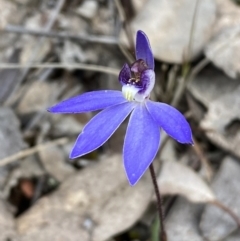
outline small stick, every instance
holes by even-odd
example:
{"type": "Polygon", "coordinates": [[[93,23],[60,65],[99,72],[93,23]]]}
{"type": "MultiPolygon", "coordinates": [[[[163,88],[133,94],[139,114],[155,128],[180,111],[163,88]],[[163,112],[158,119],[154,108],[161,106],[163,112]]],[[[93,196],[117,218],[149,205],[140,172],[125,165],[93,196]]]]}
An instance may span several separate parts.
{"type": "Polygon", "coordinates": [[[194,137],[193,139],[194,143],[193,148],[195,152],[199,158],[202,163],[203,167],[206,169],[207,175],[207,181],[210,182],[213,176],[213,171],[210,165],[208,160],[205,155],[202,149],[201,148],[200,144],[198,142],[194,137]]]}
{"type": "Polygon", "coordinates": [[[28,35],[32,35],[36,36],[52,38],[65,39],[76,40],[81,41],[85,41],[98,43],[109,44],[118,44],[118,40],[114,37],[108,36],[104,36],[84,35],[78,35],[70,33],[65,32],[61,32],[51,31],[47,32],[43,30],[41,30],[29,29],[21,26],[11,25],[7,25],[3,30],[4,32],[11,33],[23,34],[28,35]]]}
{"type": "MultiPolygon", "coordinates": [[[[47,23],[44,27],[44,31],[47,32],[53,27],[55,22],[57,19],[58,15],[61,11],[65,3],[65,0],[59,0],[56,2],[56,6],[51,15],[47,23]]],[[[9,96],[6,102],[7,105],[12,105],[14,100],[15,101],[14,97],[16,93],[16,92],[20,85],[27,76],[29,72],[30,69],[28,65],[26,65],[24,69],[22,74],[19,76],[18,81],[18,85],[16,85],[14,90],[9,96]]],[[[34,47],[32,52],[29,58],[29,65],[31,65],[31,63],[35,61],[36,57],[37,56],[38,56],[45,39],[46,38],[42,37],[37,41],[36,42],[35,47],[34,47]]]]}
{"type": "Polygon", "coordinates": [[[115,0],[115,2],[119,15],[121,22],[125,32],[128,39],[128,40],[130,47],[131,50],[134,50],[134,45],[135,47],[134,41],[132,35],[131,27],[129,25],[126,20],[126,16],[122,5],[120,1],[121,0],[115,0]]]}
{"type": "Polygon", "coordinates": [[[61,138],[42,144],[40,144],[28,149],[20,151],[17,153],[2,159],[1,161],[0,159],[0,167],[7,165],[19,159],[21,159],[36,153],[42,150],[47,147],[49,147],[55,145],[63,145],[67,143],[68,143],[69,139],[67,138],[61,138]]]}
{"type": "MultiPolygon", "coordinates": [[[[126,20],[126,16],[122,5],[120,1],[121,0],[114,0],[117,8],[120,20],[128,41],[129,42],[129,46],[131,51],[134,51],[135,48],[133,47],[135,46],[134,41],[132,36],[132,32],[130,27],[126,20]]],[[[123,45],[119,42],[119,47],[122,52],[125,56],[129,62],[129,63],[133,63],[134,61],[134,57],[129,53],[128,52],[123,45]]]]}
{"type": "Polygon", "coordinates": [[[119,75],[120,70],[108,67],[96,65],[84,64],[79,63],[75,64],[68,63],[70,64],[62,63],[46,63],[40,64],[42,63],[30,64],[24,64],[4,63],[0,63],[0,70],[1,68],[6,69],[13,69],[30,68],[40,68],[38,69],[47,68],[51,68],[60,69],[64,68],[79,69],[87,70],[105,73],[110,74],[117,76],[119,75]]]}
{"type": "Polygon", "coordinates": [[[229,214],[234,220],[237,224],[239,229],[240,227],[240,220],[238,216],[228,207],[226,206],[221,202],[217,200],[214,201],[210,203],[212,203],[212,204],[218,207],[229,214]]]}

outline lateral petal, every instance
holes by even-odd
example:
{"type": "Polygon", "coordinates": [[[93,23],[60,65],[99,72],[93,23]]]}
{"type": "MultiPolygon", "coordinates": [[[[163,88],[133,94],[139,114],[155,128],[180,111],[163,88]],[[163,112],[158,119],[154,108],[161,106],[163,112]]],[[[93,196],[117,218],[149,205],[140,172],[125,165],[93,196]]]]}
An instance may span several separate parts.
{"type": "Polygon", "coordinates": [[[104,144],[112,135],[129,114],[135,106],[135,104],[131,102],[126,102],[128,103],[124,103],[110,107],[102,111],[90,120],[84,128],[81,133],[78,137],[70,154],[71,159],[84,155],[96,149],[104,144]]]}
{"type": "Polygon", "coordinates": [[[178,110],[171,106],[164,103],[155,102],[151,101],[147,101],[146,104],[148,110],[152,117],[156,122],[167,134],[180,143],[193,144],[192,136],[192,132],[190,127],[186,119],[185,118],[178,110]]]}
{"type": "Polygon", "coordinates": [[[126,63],[125,63],[122,68],[119,74],[119,82],[123,85],[124,85],[128,84],[131,77],[131,70],[128,64],[126,63]]]}
{"type": "Polygon", "coordinates": [[[97,91],[87,92],[83,94],[79,95],[63,101],[49,108],[48,111],[54,113],[81,113],[99,110],[122,103],[126,102],[126,100],[123,95],[121,91],[107,90],[100,90],[102,91],[97,91]]]}
{"type": "Polygon", "coordinates": [[[147,110],[144,104],[139,104],[134,110],[131,115],[128,126],[124,142],[123,150],[124,166],[127,177],[131,185],[135,185],[145,172],[154,159],[157,153],[160,143],[160,129],[147,110]]]}

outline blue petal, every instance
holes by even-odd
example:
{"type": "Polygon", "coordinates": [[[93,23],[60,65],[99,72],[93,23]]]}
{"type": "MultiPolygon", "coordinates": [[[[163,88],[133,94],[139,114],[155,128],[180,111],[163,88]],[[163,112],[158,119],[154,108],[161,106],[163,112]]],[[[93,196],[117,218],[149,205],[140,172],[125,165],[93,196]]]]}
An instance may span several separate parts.
{"type": "Polygon", "coordinates": [[[100,91],[96,91],[88,92],[78,96],[63,101],[48,109],[49,112],[58,113],[80,113],[99,110],[102,109],[115,105],[126,102],[126,100],[123,96],[122,92],[120,91],[107,90],[104,90],[100,91]]]}
{"type": "Polygon", "coordinates": [[[124,160],[124,165],[127,176],[130,184],[134,186],[137,182],[145,172],[154,159],[157,153],[159,147],[160,141],[160,129],[151,116],[147,110],[144,104],[139,104],[134,110],[130,118],[125,138],[123,150],[124,160]]]}
{"type": "Polygon", "coordinates": [[[141,85],[141,87],[142,87],[140,92],[138,93],[146,93],[146,96],[148,96],[151,92],[155,84],[155,72],[151,69],[146,69],[148,70],[144,70],[141,74],[139,83],[136,83],[136,85],[141,85]]]}
{"type": "Polygon", "coordinates": [[[154,69],[154,57],[151,48],[148,38],[144,32],[143,31],[139,31],[137,32],[136,43],[136,59],[143,59],[147,64],[149,68],[154,69]]]}
{"type": "Polygon", "coordinates": [[[122,68],[119,74],[119,82],[123,85],[124,85],[128,84],[131,77],[131,71],[129,65],[125,63],[122,68]]]}
{"type": "Polygon", "coordinates": [[[150,101],[147,101],[146,104],[148,110],[151,115],[158,125],[163,128],[163,129],[166,133],[177,141],[181,143],[184,143],[193,144],[192,136],[192,132],[190,127],[188,123],[185,118],[178,110],[171,106],[163,103],[158,103],[150,101]]]}
{"type": "Polygon", "coordinates": [[[91,119],[89,123],[85,126],[81,133],[78,137],[72,150],[70,154],[71,159],[84,155],[96,149],[102,145],[107,141],[129,114],[136,105],[132,102],[125,103],[110,107],[104,110],[91,119]]]}

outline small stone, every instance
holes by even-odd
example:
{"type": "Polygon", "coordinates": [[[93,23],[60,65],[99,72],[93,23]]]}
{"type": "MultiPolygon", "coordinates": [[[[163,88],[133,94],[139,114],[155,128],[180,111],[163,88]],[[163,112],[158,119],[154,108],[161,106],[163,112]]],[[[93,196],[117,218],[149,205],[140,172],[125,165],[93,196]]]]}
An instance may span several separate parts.
{"type": "MultiPolygon", "coordinates": [[[[132,26],[135,32],[140,29],[144,31],[149,38],[153,51],[155,57],[160,60],[172,63],[181,63],[186,60],[191,33],[191,29],[194,17],[195,7],[197,3],[197,0],[153,0],[149,0],[133,21],[132,26]]],[[[212,35],[212,28],[215,21],[216,13],[216,5],[214,0],[203,0],[198,2],[198,9],[195,18],[195,24],[193,33],[191,53],[189,57],[191,61],[202,52],[204,47],[211,37],[212,35]]]]}
{"type": "Polygon", "coordinates": [[[92,19],[96,14],[98,7],[98,2],[94,0],[85,0],[81,5],[76,11],[77,13],[83,17],[88,19],[92,19]]]}
{"type": "Polygon", "coordinates": [[[57,88],[58,87],[54,84],[47,83],[45,82],[36,81],[31,85],[29,86],[28,90],[24,96],[19,104],[17,111],[21,114],[28,114],[33,113],[39,111],[47,111],[47,107],[48,107],[51,100],[52,93],[53,93],[55,88],[57,88]]]}
{"type": "Polygon", "coordinates": [[[226,241],[239,241],[240,239],[240,231],[235,231],[234,233],[229,236],[225,239],[223,240],[226,241]]]}
{"type": "Polygon", "coordinates": [[[134,0],[132,1],[135,11],[136,9],[137,14],[142,8],[143,10],[143,8],[149,0],[134,0]]]}
{"type": "Polygon", "coordinates": [[[15,226],[14,218],[10,211],[9,211],[5,202],[1,199],[0,200],[0,241],[5,241],[9,240],[14,241],[16,237],[16,233],[15,226]]]}
{"type": "Polygon", "coordinates": [[[17,10],[17,9],[16,5],[11,2],[12,1],[0,0],[1,11],[0,18],[0,30],[6,27],[6,25],[14,19],[13,16],[16,16],[17,10]]]}
{"type": "Polygon", "coordinates": [[[140,219],[148,206],[152,196],[152,188],[149,174],[145,175],[133,189],[128,183],[122,165],[122,158],[120,155],[105,157],[100,161],[74,174],[62,183],[58,190],[51,194],[42,198],[24,214],[17,218],[17,230],[21,241],[30,241],[63,240],[74,241],[78,240],[85,241],[89,240],[96,241],[105,241],[117,234],[128,229],[140,219]]]}
{"type": "Polygon", "coordinates": [[[198,218],[202,210],[203,206],[202,204],[196,204],[190,203],[186,200],[183,198],[179,198],[176,203],[175,203],[168,216],[166,222],[166,229],[168,237],[168,241],[201,241],[205,240],[201,236],[198,230],[198,218]]]}
{"type": "Polygon", "coordinates": [[[203,118],[200,123],[201,126],[206,132],[207,137],[214,143],[224,149],[233,153],[240,158],[240,151],[239,147],[240,143],[240,131],[239,122],[240,116],[238,107],[240,102],[240,85],[239,80],[230,78],[222,73],[222,72],[211,66],[203,70],[192,82],[189,87],[191,94],[207,108],[207,112],[203,118]]]}
{"type": "Polygon", "coordinates": [[[55,177],[58,181],[62,182],[63,181],[68,177],[75,173],[74,169],[71,165],[66,162],[66,157],[65,159],[64,153],[59,147],[55,146],[50,146],[52,147],[47,147],[43,149],[39,152],[39,155],[44,166],[47,172],[48,172],[55,177]]]}
{"type": "MultiPolygon", "coordinates": [[[[72,116],[56,115],[51,115],[50,117],[53,121],[52,132],[54,136],[74,135],[77,135],[82,131],[84,124],[80,123],[76,118],[72,116]]],[[[80,117],[85,120],[84,121],[83,123],[86,123],[88,119],[85,115],[84,115],[80,117]]]]}
{"type": "Polygon", "coordinates": [[[239,37],[240,31],[239,27],[240,23],[240,10],[238,6],[231,1],[221,0],[216,0],[217,4],[217,8],[218,14],[214,27],[213,32],[214,34],[211,41],[206,45],[205,49],[205,53],[206,57],[212,61],[217,67],[223,70],[226,74],[232,78],[238,78],[240,74],[240,64],[239,66],[240,58],[240,42],[239,37]]]}
{"type": "MultiPolygon", "coordinates": [[[[233,211],[239,218],[240,214],[240,201],[239,197],[240,189],[239,182],[240,184],[240,165],[238,161],[229,156],[224,159],[220,169],[211,186],[218,200],[233,211]]],[[[213,205],[208,204],[206,207],[202,216],[201,223],[200,227],[203,235],[207,240],[216,241],[223,240],[236,230],[238,226],[231,216],[225,212],[221,209],[213,205]]]]}
{"type": "Polygon", "coordinates": [[[17,152],[26,147],[26,145],[23,140],[20,132],[19,127],[20,124],[18,119],[14,113],[10,108],[1,107],[0,110],[0,144],[1,142],[0,149],[0,159],[4,158],[17,152]]]}

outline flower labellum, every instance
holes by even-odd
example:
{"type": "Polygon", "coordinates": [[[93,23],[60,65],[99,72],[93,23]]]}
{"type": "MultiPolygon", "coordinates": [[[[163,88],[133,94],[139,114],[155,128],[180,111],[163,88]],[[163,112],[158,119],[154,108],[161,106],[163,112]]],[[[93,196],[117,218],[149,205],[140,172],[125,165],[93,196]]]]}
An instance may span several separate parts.
{"type": "Polygon", "coordinates": [[[125,137],[123,149],[123,159],[125,171],[130,185],[135,185],[145,172],[154,159],[160,146],[160,129],[162,128],[167,134],[180,143],[193,144],[191,128],[183,115],[173,107],[164,103],[150,101],[150,95],[155,83],[154,60],[153,54],[146,34],[138,30],[136,40],[136,60],[132,65],[124,64],[119,75],[119,81],[122,86],[122,91],[104,90],[88,92],[64,101],[48,109],[51,113],[81,113],[99,110],[103,110],[88,122],[78,137],[70,154],[70,158],[73,159],[84,155],[100,147],[107,141],[130,113],[130,118],[125,137]]]}

